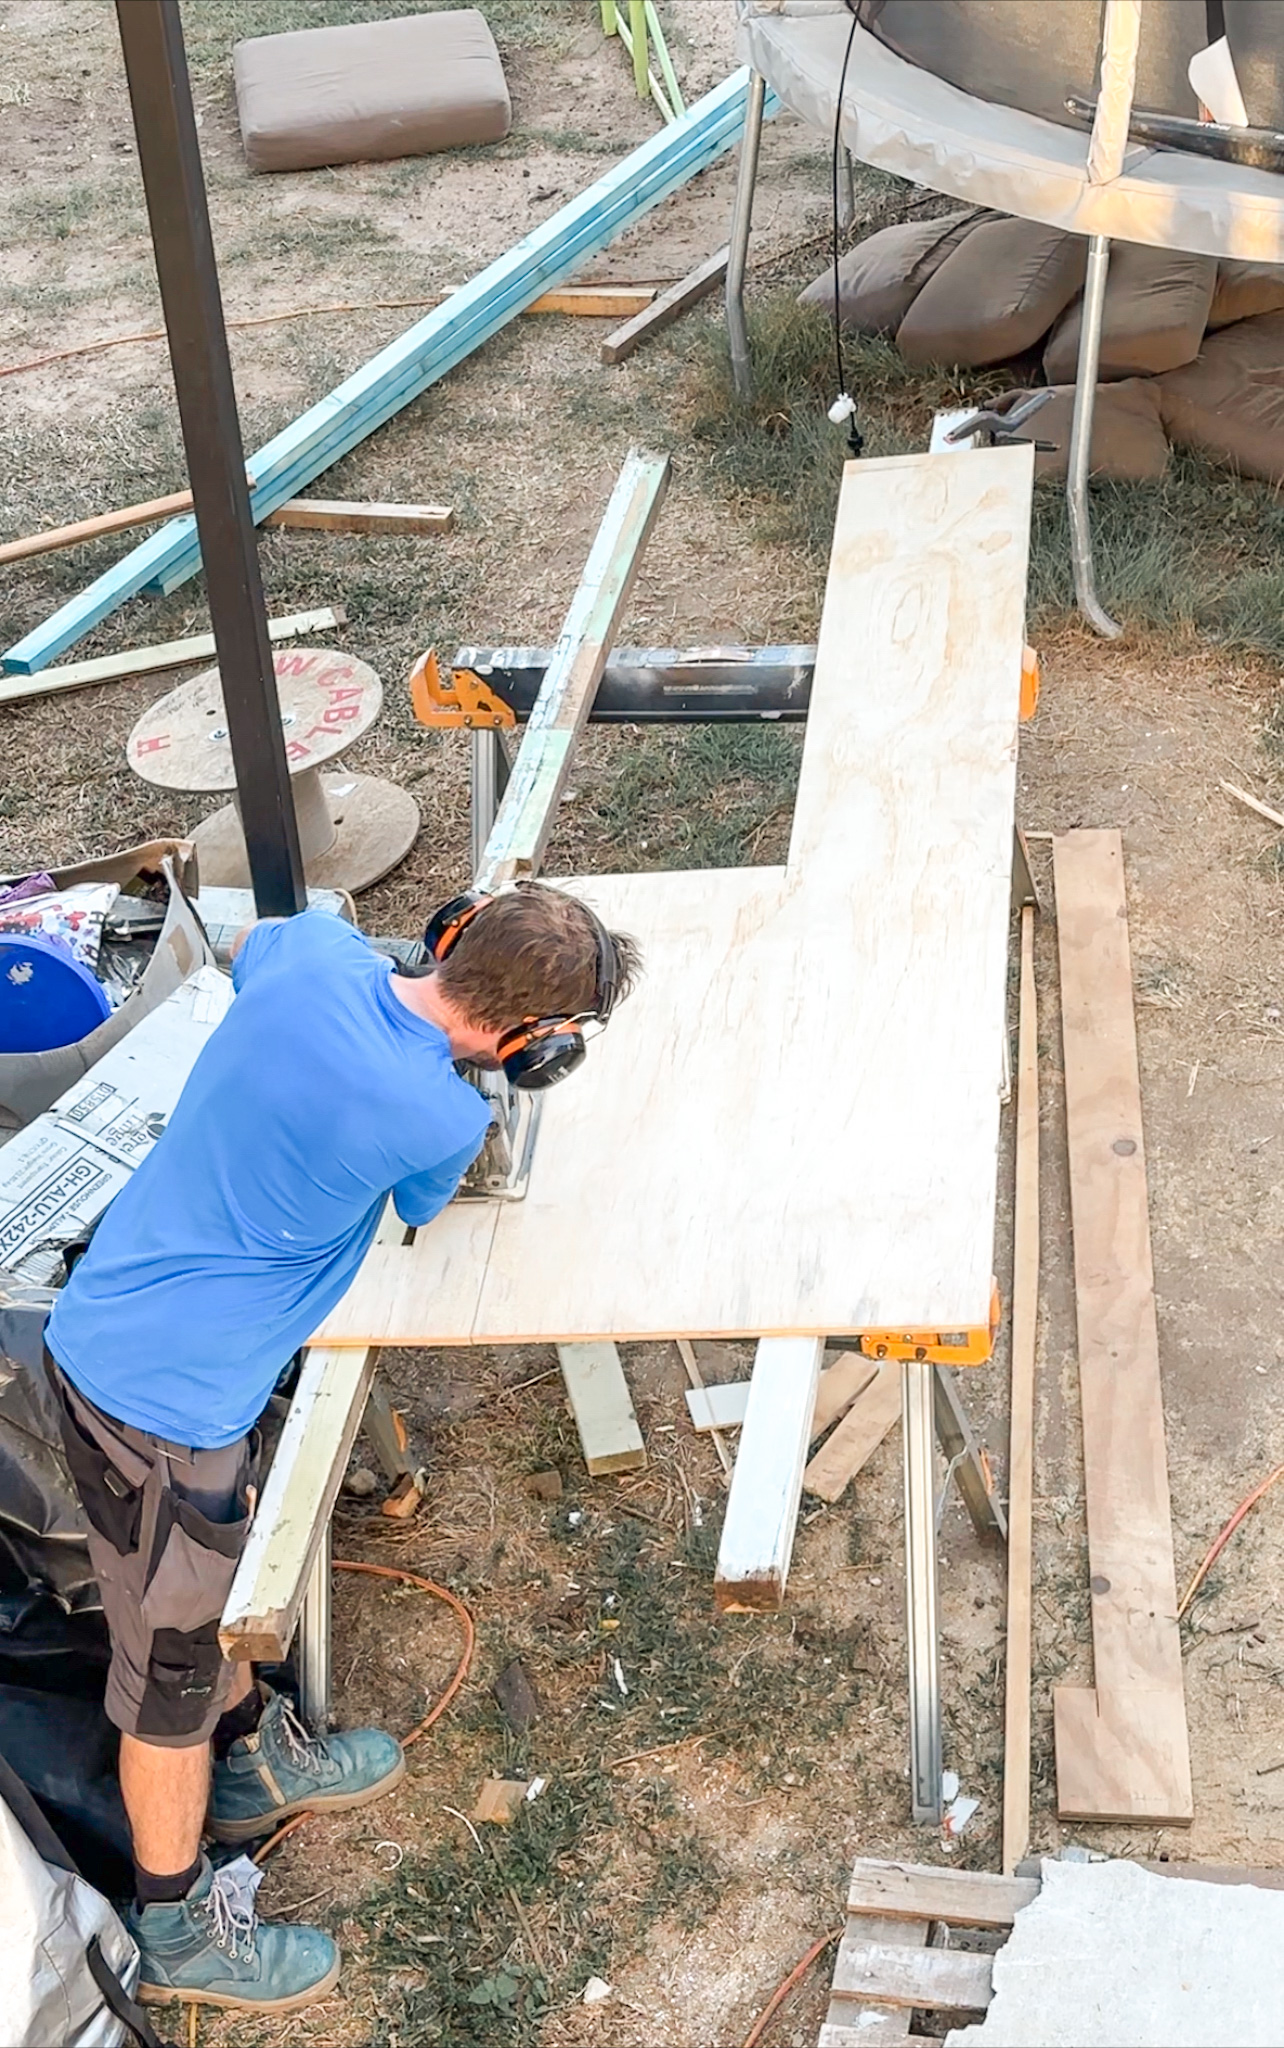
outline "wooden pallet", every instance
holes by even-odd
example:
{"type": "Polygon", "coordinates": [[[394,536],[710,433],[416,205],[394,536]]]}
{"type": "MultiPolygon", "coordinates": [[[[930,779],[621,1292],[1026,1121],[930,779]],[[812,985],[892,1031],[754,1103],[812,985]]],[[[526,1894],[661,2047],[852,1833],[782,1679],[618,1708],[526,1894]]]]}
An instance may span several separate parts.
{"type": "Polygon", "coordinates": [[[992,1954],[951,1945],[955,1930],[1007,1933],[1018,1910],[1033,1901],[1041,1887],[1039,1879],[930,1868],[894,1862],[857,1860],[847,1898],[847,1923],[836,1960],[831,2001],[817,2048],[878,2048],[878,2044],[910,2041],[914,2012],[931,2009],[962,2017],[981,2016],[991,1999],[992,1954]]]}
{"type": "MultiPolygon", "coordinates": [[[[948,2012],[956,2025],[983,2014],[991,2001],[993,1950],[1003,1945],[1017,1912],[1033,1902],[1041,1888],[1041,1858],[1026,1858],[1012,1877],[875,1860],[857,1860],[849,1887],[846,1928],[837,1956],[830,2005],[816,2048],[880,2048],[880,2043],[912,2043],[927,2038],[911,2031],[915,2012],[948,2012]],[[962,1931],[1001,1936],[987,1954],[957,1945],[962,1931]]],[[[1140,1868],[1166,1878],[1284,1890],[1284,1869],[1139,1859],[1140,1868]]]]}

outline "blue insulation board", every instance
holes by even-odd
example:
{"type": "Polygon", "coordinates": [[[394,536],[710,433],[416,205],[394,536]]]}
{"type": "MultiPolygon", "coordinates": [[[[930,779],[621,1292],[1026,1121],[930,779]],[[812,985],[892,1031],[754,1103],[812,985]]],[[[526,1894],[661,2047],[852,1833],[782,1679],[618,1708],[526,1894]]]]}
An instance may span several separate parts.
{"type": "MultiPolygon", "coordinates": [[[[691,107],[379,353],[250,458],[252,514],[258,524],[475,350],[541,294],[567,278],[577,267],[733,145],[743,129],[750,73],[743,68],[691,107]]],[[[33,675],[48,666],[126,600],[141,591],[170,592],[198,571],[201,561],[194,517],[188,515],[169,521],[0,657],[4,672],[33,675]]],[[[768,92],[767,111],[774,114],[779,102],[768,92]]]]}

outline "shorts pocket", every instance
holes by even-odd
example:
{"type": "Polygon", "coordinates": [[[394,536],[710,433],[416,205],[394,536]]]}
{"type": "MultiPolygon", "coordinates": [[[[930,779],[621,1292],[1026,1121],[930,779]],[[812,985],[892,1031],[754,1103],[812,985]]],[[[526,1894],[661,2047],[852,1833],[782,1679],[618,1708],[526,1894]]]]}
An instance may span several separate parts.
{"type": "Polygon", "coordinates": [[[224,1661],[218,1640],[218,1617],[190,1631],[164,1627],[153,1630],[145,1687],[137,1718],[137,1734],[141,1737],[179,1737],[196,1734],[207,1719],[217,1691],[224,1661]]]}
{"type": "Polygon", "coordinates": [[[211,1625],[216,1630],[251,1523],[248,1514],[232,1522],[213,1523],[187,1501],[166,1490],[159,1503],[152,1566],[141,1604],[142,1618],[154,1632],[176,1631],[187,1634],[211,1625]]]}
{"type": "Polygon", "coordinates": [[[143,1485],[132,1485],[116,1467],[102,1446],[81,1427],[62,1388],[54,1382],[65,1455],[82,1505],[91,1527],[122,1556],[131,1556],[138,1551],[143,1505],[143,1485]]]}

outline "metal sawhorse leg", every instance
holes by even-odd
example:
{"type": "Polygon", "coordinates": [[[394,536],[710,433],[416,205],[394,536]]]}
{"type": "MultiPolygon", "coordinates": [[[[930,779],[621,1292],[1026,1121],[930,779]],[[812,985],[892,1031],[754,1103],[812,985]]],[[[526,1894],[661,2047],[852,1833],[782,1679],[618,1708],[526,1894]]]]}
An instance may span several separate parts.
{"type": "Polygon", "coordinates": [[[939,1823],[941,1811],[942,1742],[938,1637],[937,1534],[945,1493],[938,1500],[935,1483],[935,1444],[938,1439],[949,1464],[946,1485],[954,1478],[979,1536],[1006,1539],[1006,1520],[992,1489],[989,1472],[958,1396],[951,1369],[925,1361],[906,1361],[902,1367],[908,1659],[909,1663],[912,1817],[916,1822],[939,1823]]]}

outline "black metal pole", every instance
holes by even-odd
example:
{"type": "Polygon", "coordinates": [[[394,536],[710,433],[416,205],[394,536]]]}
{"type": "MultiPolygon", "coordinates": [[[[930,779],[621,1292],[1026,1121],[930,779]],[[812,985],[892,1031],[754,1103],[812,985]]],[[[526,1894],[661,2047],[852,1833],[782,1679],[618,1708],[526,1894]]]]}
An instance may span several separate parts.
{"type": "Polygon", "coordinates": [[[291,915],[305,907],[306,896],[245,467],[179,11],[178,0],[115,0],[203,563],[252,883],[259,915],[291,915]]]}

